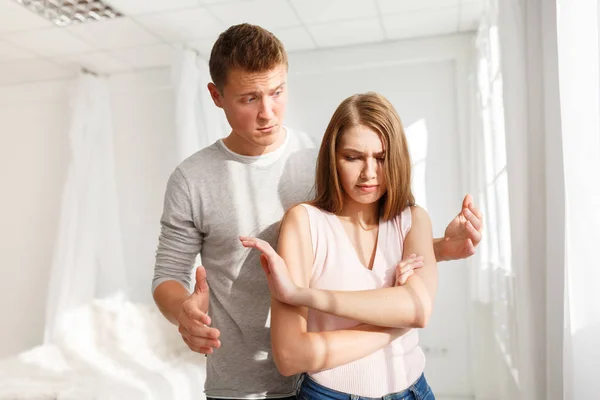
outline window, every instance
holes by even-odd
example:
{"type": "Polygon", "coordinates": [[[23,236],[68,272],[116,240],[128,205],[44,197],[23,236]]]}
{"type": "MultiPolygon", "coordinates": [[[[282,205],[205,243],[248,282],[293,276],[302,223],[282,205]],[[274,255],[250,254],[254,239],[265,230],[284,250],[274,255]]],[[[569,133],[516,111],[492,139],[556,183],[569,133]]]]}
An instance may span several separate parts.
{"type": "Polygon", "coordinates": [[[511,263],[511,243],[506,151],[504,119],[503,82],[500,55],[500,43],[497,24],[498,12],[497,0],[488,0],[477,36],[478,60],[477,80],[478,84],[478,102],[482,125],[484,170],[482,176],[480,197],[483,201],[482,208],[487,221],[483,240],[480,246],[482,268],[488,270],[490,279],[489,297],[491,301],[493,316],[493,329],[494,335],[517,384],[518,382],[518,371],[515,358],[518,353],[516,314],[514,289],[515,285],[515,276],[511,263]]]}

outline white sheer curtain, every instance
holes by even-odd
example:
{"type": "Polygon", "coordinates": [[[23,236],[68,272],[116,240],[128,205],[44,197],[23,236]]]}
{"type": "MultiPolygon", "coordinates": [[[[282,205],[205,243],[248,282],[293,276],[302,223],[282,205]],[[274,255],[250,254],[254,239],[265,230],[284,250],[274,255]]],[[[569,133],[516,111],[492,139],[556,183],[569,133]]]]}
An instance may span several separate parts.
{"type": "Polygon", "coordinates": [[[562,122],[562,128],[566,205],[565,311],[564,352],[564,391],[566,399],[596,399],[600,392],[600,284],[600,270],[597,266],[597,249],[600,242],[600,87],[599,13],[598,0],[582,0],[576,1],[558,0],[558,46],[560,97],[560,111],[562,122]]]}
{"type": "Polygon", "coordinates": [[[92,300],[118,293],[126,294],[127,289],[122,252],[121,230],[119,225],[118,204],[114,171],[113,133],[108,83],[105,79],[82,73],[77,80],[71,98],[71,119],[69,133],[71,156],[67,179],[62,199],[59,227],[52,264],[48,293],[45,332],[45,342],[51,342],[61,329],[62,319],[67,311],[92,300]]]}
{"type": "Polygon", "coordinates": [[[200,70],[195,66],[196,54],[189,50],[183,50],[176,54],[171,67],[171,74],[173,87],[175,94],[175,124],[176,146],[178,162],[186,158],[201,148],[198,132],[198,122],[196,116],[196,111],[199,107],[198,95],[200,70]]]}
{"type": "MultiPolygon", "coordinates": [[[[506,367],[498,374],[499,398],[542,399],[595,399],[600,388],[597,376],[600,366],[600,292],[597,288],[600,272],[595,266],[595,249],[600,241],[600,116],[599,19],[598,0],[567,1],[519,0],[487,0],[486,5],[487,26],[483,23],[478,42],[480,57],[480,99],[490,98],[491,108],[500,112],[489,111],[484,100],[481,104],[484,148],[489,141],[494,146],[484,149],[484,155],[493,154],[483,165],[484,171],[500,172],[496,163],[501,144],[494,142],[497,131],[506,131],[506,171],[510,216],[498,212],[498,202],[492,207],[489,192],[483,203],[488,221],[487,243],[482,244],[481,250],[484,267],[495,269],[493,259],[508,265],[513,285],[499,285],[497,273],[479,275],[491,277],[490,288],[496,343],[504,355],[506,367]],[[502,235],[494,235],[494,226],[510,222],[510,257],[502,259],[502,235]],[[494,51],[493,36],[497,36],[500,52],[494,51]],[[495,71],[496,54],[499,59],[499,75],[495,71]],[[496,310],[508,312],[504,316],[496,310]]],[[[485,183],[495,176],[486,174],[485,183]]],[[[479,279],[480,286],[485,288],[485,280],[479,279]]]]}
{"type": "Polygon", "coordinates": [[[207,86],[211,80],[209,70],[208,62],[201,58],[197,58],[196,63],[197,67],[200,71],[199,76],[199,107],[197,111],[199,120],[199,127],[200,143],[201,149],[228,135],[231,129],[222,110],[215,106],[213,101],[208,91],[207,86]]]}
{"type": "Polygon", "coordinates": [[[207,84],[211,81],[207,62],[199,57],[191,50],[185,49],[178,52],[174,59],[171,68],[172,81],[175,93],[176,142],[178,161],[181,161],[200,149],[205,147],[229,133],[228,126],[222,111],[215,106],[207,90],[207,84]]]}
{"type": "Polygon", "coordinates": [[[475,354],[486,352],[484,356],[479,355],[474,369],[475,391],[476,398],[515,398],[518,391],[519,373],[518,357],[520,353],[518,337],[517,298],[515,291],[517,279],[521,273],[519,265],[514,263],[511,236],[515,234],[510,216],[513,210],[509,200],[509,171],[505,122],[504,88],[505,78],[500,56],[499,19],[498,1],[488,0],[485,4],[476,39],[476,79],[473,85],[475,93],[471,108],[473,115],[473,132],[470,145],[475,164],[472,170],[470,179],[473,183],[479,204],[485,216],[484,238],[471,268],[472,299],[476,313],[478,330],[474,335],[479,344],[475,354]]]}
{"type": "Polygon", "coordinates": [[[514,306],[509,308],[507,318],[509,330],[504,337],[510,344],[510,351],[505,352],[507,368],[504,372],[503,398],[538,399],[550,399],[562,394],[561,377],[555,366],[560,362],[554,349],[561,346],[563,296],[561,271],[563,266],[561,243],[564,244],[564,189],[562,175],[560,124],[558,109],[555,8],[550,0],[507,0],[494,3],[490,10],[497,13],[497,27],[502,81],[500,85],[505,125],[507,183],[510,214],[502,217],[510,222],[510,270],[514,277],[512,288],[508,285],[502,293],[505,302],[513,302],[514,306]]]}
{"type": "MultiPolygon", "coordinates": [[[[59,226],[52,265],[47,301],[45,332],[45,342],[51,342],[61,330],[61,319],[68,310],[94,300],[118,293],[127,298],[128,289],[123,258],[122,241],[114,167],[113,129],[108,79],[82,73],[76,81],[70,100],[72,113],[69,134],[71,149],[71,161],[62,201],[59,226]]],[[[175,131],[178,162],[227,134],[227,124],[222,111],[213,105],[206,86],[210,80],[207,62],[199,59],[191,50],[183,50],[175,57],[172,67],[172,82],[175,94],[175,131]]]]}

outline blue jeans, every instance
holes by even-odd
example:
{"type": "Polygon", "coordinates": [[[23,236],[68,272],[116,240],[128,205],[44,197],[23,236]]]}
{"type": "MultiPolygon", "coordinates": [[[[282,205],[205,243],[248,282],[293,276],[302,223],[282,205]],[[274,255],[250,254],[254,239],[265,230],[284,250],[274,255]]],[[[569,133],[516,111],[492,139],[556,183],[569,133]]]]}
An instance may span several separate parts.
{"type": "MultiPolygon", "coordinates": [[[[296,398],[294,395],[293,397],[278,398],[275,400],[296,400],[296,398]]],[[[207,396],[207,400],[224,400],[219,398],[219,399],[208,397],[207,396]]],[[[227,400],[238,400],[233,398],[227,398],[229,399],[224,399],[227,400]]]]}
{"type": "MultiPolygon", "coordinates": [[[[356,395],[344,393],[330,389],[319,384],[313,380],[306,374],[304,373],[298,395],[298,400],[370,400],[374,398],[363,397],[356,395]]],[[[388,394],[378,399],[389,400],[435,400],[435,397],[424,376],[422,374],[417,381],[407,389],[400,392],[388,394]]]]}

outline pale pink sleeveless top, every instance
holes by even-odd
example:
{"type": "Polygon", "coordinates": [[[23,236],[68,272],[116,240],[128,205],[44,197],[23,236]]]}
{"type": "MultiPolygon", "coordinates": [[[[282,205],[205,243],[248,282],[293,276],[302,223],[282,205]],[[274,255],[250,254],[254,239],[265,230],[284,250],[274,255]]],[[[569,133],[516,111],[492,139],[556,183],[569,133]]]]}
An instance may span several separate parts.
{"type": "MultiPolygon", "coordinates": [[[[372,270],[365,268],[360,261],[340,221],[337,216],[309,205],[303,204],[309,216],[314,256],[310,287],[329,290],[353,291],[383,288],[393,286],[395,279],[395,267],[402,258],[404,240],[411,226],[411,214],[409,206],[393,220],[380,222],[377,243],[377,248],[372,270]]],[[[413,329],[389,345],[364,358],[345,365],[310,375],[313,380],[324,386],[337,391],[368,397],[379,397],[404,390],[413,384],[423,372],[425,367],[425,356],[418,344],[418,331],[413,329]]],[[[307,322],[309,331],[314,332],[346,329],[361,324],[356,321],[338,317],[309,309],[307,322]]]]}

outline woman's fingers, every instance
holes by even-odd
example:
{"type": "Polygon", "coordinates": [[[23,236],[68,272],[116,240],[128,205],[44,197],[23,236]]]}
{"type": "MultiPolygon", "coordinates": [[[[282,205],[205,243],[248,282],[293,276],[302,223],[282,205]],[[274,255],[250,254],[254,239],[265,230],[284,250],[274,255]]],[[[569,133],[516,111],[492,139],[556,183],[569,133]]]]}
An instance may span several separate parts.
{"type": "Polygon", "coordinates": [[[248,237],[242,236],[239,239],[244,247],[251,247],[256,248],[257,244],[257,239],[252,237],[248,237]]]}
{"type": "Polygon", "coordinates": [[[412,255],[406,259],[403,260],[397,264],[397,269],[401,269],[408,265],[420,262],[423,262],[424,258],[425,257],[420,256],[412,255]]]}
{"type": "Polygon", "coordinates": [[[422,260],[418,261],[418,260],[407,264],[400,268],[400,274],[403,274],[411,270],[416,269],[423,267],[424,262],[422,260]]]}
{"type": "Polygon", "coordinates": [[[256,246],[254,246],[268,257],[270,258],[276,256],[277,254],[270,244],[267,242],[261,239],[255,239],[256,241],[256,246]]]}
{"type": "Polygon", "coordinates": [[[279,256],[269,243],[261,239],[256,238],[252,237],[241,236],[240,240],[243,246],[248,247],[254,248],[261,252],[260,259],[260,264],[268,279],[273,272],[273,268],[276,264],[279,256]]]}
{"type": "Polygon", "coordinates": [[[407,259],[403,260],[397,265],[396,270],[396,286],[403,285],[408,279],[408,278],[414,274],[414,270],[422,267],[424,263],[424,259],[422,256],[418,256],[412,253],[407,259]]]}
{"type": "Polygon", "coordinates": [[[267,277],[271,274],[271,272],[269,268],[268,258],[266,255],[262,254],[261,253],[260,258],[261,266],[267,277]]]}
{"type": "Polygon", "coordinates": [[[252,247],[264,253],[267,257],[271,258],[277,255],[276,251],[273,248],[269,243],[261,239],[250,237],[240,236],[240,240],[243,246],[248,247],[252,247]]]}
{"type": "Polygon", "coordinates": [[[406,273],[401,276],[397,282],[399,286],[401,286],[405,284],[409,277],[413,275],[414,274],[414,270],[411,269],[406,273]]]}

